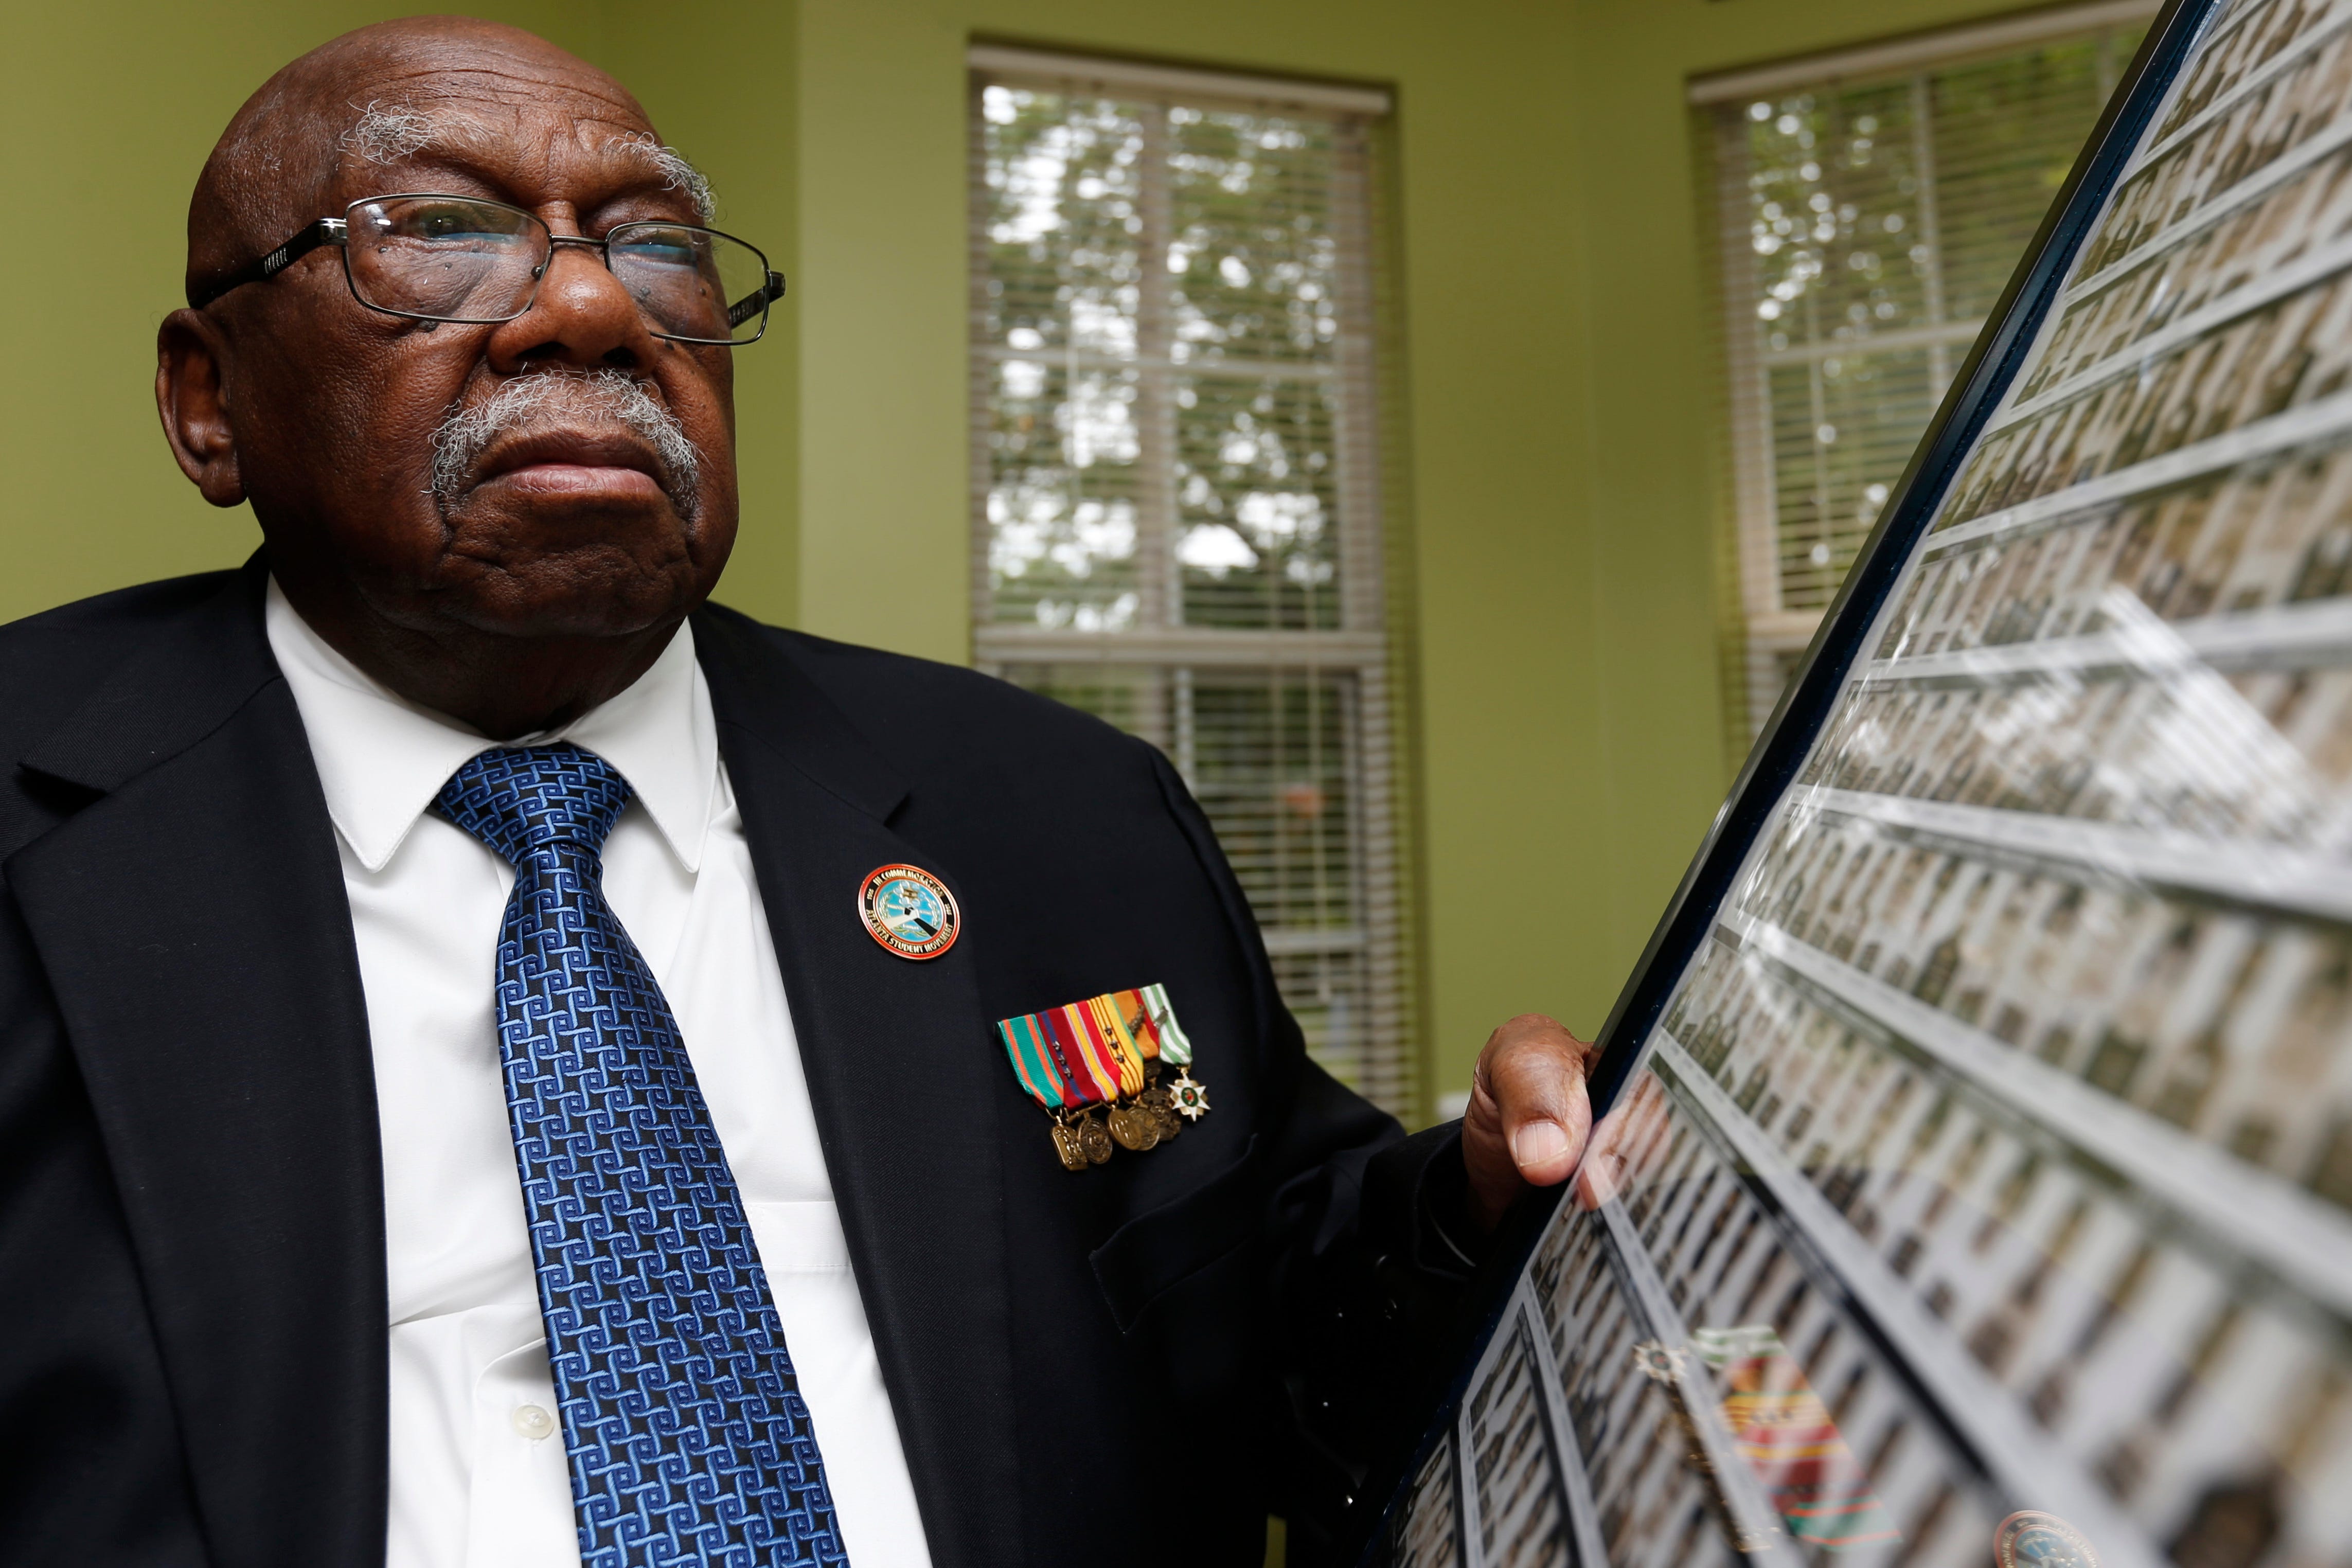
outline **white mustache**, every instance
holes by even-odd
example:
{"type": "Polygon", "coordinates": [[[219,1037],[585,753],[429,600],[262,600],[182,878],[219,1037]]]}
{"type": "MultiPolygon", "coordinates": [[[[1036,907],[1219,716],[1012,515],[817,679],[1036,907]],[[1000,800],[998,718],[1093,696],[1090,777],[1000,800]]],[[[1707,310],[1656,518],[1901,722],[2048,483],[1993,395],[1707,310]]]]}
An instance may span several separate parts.
{"type": "Polygon", "coordinates": [[[525,428],[547,415],[580,416],[619,423],[653,446],[661,470],[659,481],[681,513],[691,513],[699,491],[699,453],[675,416],[631,376],[610,367],[592,371],[562,366],[509,379],[488,398],[470,408],[453,407],[433,435],[433,494],[446,510],[462,495],[477,463],[494,442],[525,428]]]}

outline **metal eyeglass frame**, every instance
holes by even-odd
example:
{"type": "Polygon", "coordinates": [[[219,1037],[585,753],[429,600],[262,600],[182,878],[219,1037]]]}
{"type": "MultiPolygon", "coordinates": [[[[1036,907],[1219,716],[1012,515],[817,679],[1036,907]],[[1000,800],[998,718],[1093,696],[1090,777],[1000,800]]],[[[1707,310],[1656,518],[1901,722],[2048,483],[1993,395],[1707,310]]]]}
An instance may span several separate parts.
{"type": "Polygon", "coordinates": [[[729,307],[730,325],[740,324],[755,303],[761,315],[760,331],[748,340],[701,338],[656,331],[651,335],[667,341],[710,346],[747,346],[763,338],[770,307],[787,291],[783,276],[767,266],[765,252],[737,237],[718,230],[665,220],[651,220],[617,225],[601,239],[553,234],[536,215],[506,203],[448,193],[414,192],[373,195],[348,204],[342,216],[324,216],[309,225],[260,258],[188,295],[190,308],[201,310],[236,288],[270,279],[310,252],[328,245],[342,247],[344,278],[353,299],[365,309],[403,319],[455,324],[503,324],[530,311],[557,248],[568,246],[595,251],[610,272],[610,247],[615,237],[638,228],[660,228],[710,235],[740,246],[757,257],[767,279],[759,290],[729,307]],[[480,318],[451,317],[396,310],[364,299],[352,275],[348,242],[350,214],[361,206],[377,203],[422,199],[461,201],[516,213],[548,234],[549,256],[534,271],[531,290],[520,309],[506,315],[480,318]]]}

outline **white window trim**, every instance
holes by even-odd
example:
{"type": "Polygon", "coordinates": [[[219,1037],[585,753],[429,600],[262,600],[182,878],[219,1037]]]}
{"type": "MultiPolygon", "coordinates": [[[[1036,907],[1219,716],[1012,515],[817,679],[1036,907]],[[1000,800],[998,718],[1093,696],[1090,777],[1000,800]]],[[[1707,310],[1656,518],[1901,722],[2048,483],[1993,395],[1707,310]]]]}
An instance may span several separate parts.
{"type": "MultiPolygon", "coordinates": [[[[1141,624],[1121,632],[1093,633],[993,623],[985,507],[992,478],[985,426],[994,363],[1007,355],[981,341],[981,300],[974,297],[971,370],[974,653],[978,668],[997,674],[1013,666],[1108,666],[1167,669],[1182,685],[1194,668],[1255,669],[1289,679],[1344,674],[1353,721],[1346,725],[1357,923],[1349,928],[1263,930],[1269,954],[1360,953],[1365,1008],[1360,1090],[1400,1116],[1418,1111],[1416,1044],[1408,1035],[1410,974],[1402,951],[1403,879],[1398,850],[1394,703],[1387,619],[1370,211],[1369,123],[1391,111],[1391,96],[1379,90],[974,44],[967,55],[974,82],[1309,115],[1343,124],[1332,220],[1339,235],[1345,307],[1332,363],[1322,367],[1218,363],[1224,369],[1337,378],[1351,391],[1334,430],[1340,578],[1339,630],[1231,630],[1177,624],[1182,592],[1172,552],[1176,521],[1172,488],[1149,484],[1138,499],[1168,513],[1145,531],[1171,548],[1142,552],[1138,563],[1141,624]]],[[[1191,736],[1166,723],[1171,759],[1191,782],[1191,736]]],[[[976,207],[972,274],[985,274],[976,207]]],[[[1167,369],[1163,361],[1121,358],[1120,369],[1167,369]]],[[[1167,439],[1146,434],[1147,453],[1167,439]]]]}

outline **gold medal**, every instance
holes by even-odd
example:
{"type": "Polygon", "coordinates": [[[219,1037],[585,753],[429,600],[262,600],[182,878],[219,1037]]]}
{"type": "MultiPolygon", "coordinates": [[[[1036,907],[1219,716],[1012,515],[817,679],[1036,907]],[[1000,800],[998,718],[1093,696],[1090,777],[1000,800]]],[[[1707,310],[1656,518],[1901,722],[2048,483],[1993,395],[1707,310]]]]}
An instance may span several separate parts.
{"type": "Polygon", "coordinates": [[[1075,1172],[1086,1169],[1089,1163],[1083,1139],[1076,1127],[1069,1121],[1058,1120],[1052,1126],[1052,1137],[1057,1153],[1066,1169],[1075,1172]]]}
{"type": "Polygon", "coordinates": [[[1129,1101],[1114,1105],[1108,1112],[1108,1131],[1119,1145],[1132,1152],[1146,1152],[1160,1142],[1159,1119],[1139,1102],[1129,1101]]]}
{"type": "Polygon", "coordinates": [[[1100,1164],[1108,1162],[1113,1154],[1113,1141],[1101,1121],[1096,1121],[1090,1107],[1079,1119],[1078,1131],[1085,1157],[1091,1164],[1100,1164]]]}
{"type": "Polygon", "coordinates": [[[1139,1109],[1150,1115],[1158,1127],[1159,1142],[1170,1141],[1181,1132],[1184,1123],[1175,1110],[1173,1098],[1169,1089],[1159,1085],[1155,1081],[1139,1096],[1136,1103],[1139,1109]]]}

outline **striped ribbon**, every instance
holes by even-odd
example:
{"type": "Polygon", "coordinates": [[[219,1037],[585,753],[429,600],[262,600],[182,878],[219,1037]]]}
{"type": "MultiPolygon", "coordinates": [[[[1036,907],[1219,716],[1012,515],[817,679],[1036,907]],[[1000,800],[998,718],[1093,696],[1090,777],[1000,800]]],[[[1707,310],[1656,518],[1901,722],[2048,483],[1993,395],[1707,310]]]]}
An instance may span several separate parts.
{"type": "Polygon", "coordinates": [[[1164,987],[1159,984],[1141,987],[1139,994],[1158,1040],[1160,1058],[1180,1068],[1188,1067],[1194,1058],[1192,1044],[1179,1025],[1164,987]]]}
{"type": "Polygon", "coordinates": [[[1177,1026],[1163,986],[1155,985],[1110,993],[1000,1022],[997,1027],[1013,1067],[1024,1089],[1049,1111],[1118,1101],[1139,1092],[1147,1085],[1146,1062],[1160,1059],[1182,1067],[1192,1060],[1191,1044],[1177,1026]]]}

